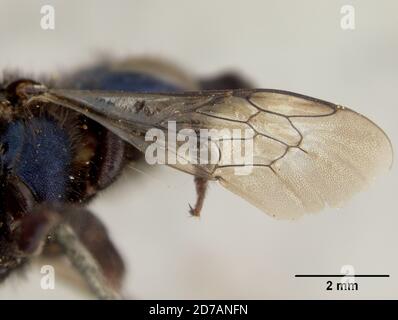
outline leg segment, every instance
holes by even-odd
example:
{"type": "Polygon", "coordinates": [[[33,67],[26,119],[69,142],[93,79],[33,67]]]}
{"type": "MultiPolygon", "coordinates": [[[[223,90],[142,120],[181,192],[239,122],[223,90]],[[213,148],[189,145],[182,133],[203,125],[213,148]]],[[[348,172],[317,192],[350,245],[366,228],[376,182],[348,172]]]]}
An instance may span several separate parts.
{"type": "Polygon", "coordinates": [[[208,180],[204,178],[200,177],[195,177],[194,180],[196,188],[197,195],[197,199],[194,207],[190,206],[189,204],[190,209],[189,211],[192,216],[194,216],[199,217],[200,215],[201,209],[202,209],[205,197],[208,184],[208,180]]]}
{"type": "Polygon", "coordinates": [[[21,223],[16,230],[16,243],[21,256],[26,257],[38,253],[49,236],[53,243],[58,244],[84,278],[94,293],[101,299],[111,299],[120,298],[117,292],[120,288],[122,279],[124,272],[124,265],[122,259],[109,238],[106,229],[98,219],[87,210],[83,208],[71,206],[56,206],[40,205],[35,208],[32,213],[22,219],[21,223]]]}

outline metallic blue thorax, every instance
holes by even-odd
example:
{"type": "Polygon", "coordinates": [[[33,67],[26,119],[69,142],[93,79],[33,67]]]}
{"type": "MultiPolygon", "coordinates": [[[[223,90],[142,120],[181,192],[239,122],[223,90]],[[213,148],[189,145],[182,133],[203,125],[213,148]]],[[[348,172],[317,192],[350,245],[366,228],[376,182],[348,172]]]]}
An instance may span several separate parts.
{"type": "Polygon", "coordinates": [[[11,172],[20,178],[24,183],[28,185],[33,192],[37,200],[42,201],[59,201],[63,199],[68,178],[68,171],[71,158],[69,141],[67,133],[53,121],[46,119],[33,119],[25,124],[20,121],[10,124],[6,130],[1,136],[0,143],[7,147],[7,151],[1,156],[2,160],[3,169],[11,172]]]}
{"type": "MultiPolygon", "coordinates": [[[[48,118],[36,118],[26,123],[16,122],[10,124],[0,137],[0,143],[8,146],[8,151],[1,156],[3,170],[8,170],[19,176],[35,195],[38,201],[63,201],[66,194],[70,177],[70,171],[72,156],[70,133],[66,132],[57,122],[48,118]]],[[[137,92],[178,91],[175,87],[157,78],[140,73],[118,71],[113,73],[102,67],[98,67],[76,73],[68,82],[71,89],[133,91],[137,92]]]]}

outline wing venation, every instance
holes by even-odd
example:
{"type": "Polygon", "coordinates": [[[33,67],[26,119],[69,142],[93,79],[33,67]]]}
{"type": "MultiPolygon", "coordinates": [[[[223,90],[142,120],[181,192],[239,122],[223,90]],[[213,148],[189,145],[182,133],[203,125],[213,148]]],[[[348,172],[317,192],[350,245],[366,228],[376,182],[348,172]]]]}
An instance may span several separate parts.
{"type": "Polygon", "coordinates": [[[199,143],[206,142],[209,148],[217,152],[215,163],[202,163],[191,154],[178,152],[184,141],[178,142],[174,147],[158,142],[164,150],[175,152],[184,163],[166,163],[174,168],[209,179],[218,180],[224,187],[242,197],[267,213],[278,218],[296,218],[306,213],[316,212],[327,206],[335,207],[341,205],[366,185],[378,174],[389,169],[392,162],[392,148],[389,139],[379,127],[363,116],[349,109],[316,99],[288,92],[272,90],[257,90],[215,91],[178,94],[160,94],[70,91],[59,90],[46,93],[39,98],[57,103],[82,113],[100,123],[145,153],[151,142],[145,141],[145,133],[153,127],[163,131],[166,139],[171,135],[169,123],[175,123],[174,134],[183,131],[182,139],[196,137],[199,143]],[[225,152],[228,146],[239,153],[252,151],[252,157],[235,159],[225,152]],[[236,168],[249,168],[248,174],[237,173],[236,168]],[[200,133],[204,130],[212,131],[211,135],[204,138],[200,133]]]}

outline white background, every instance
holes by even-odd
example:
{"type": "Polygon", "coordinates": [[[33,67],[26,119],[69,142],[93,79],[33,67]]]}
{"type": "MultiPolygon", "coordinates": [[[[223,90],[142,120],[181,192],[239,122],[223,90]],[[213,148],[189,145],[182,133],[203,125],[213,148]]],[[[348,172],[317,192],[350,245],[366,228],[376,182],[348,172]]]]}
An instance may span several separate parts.
{"type": "MultiPolygon", "coordinates": [[[[0,69],[11,68],[33,75],[42,73],[61,74],[85,63],[91,63],[104,53],[119,57],[141,54],[167,58],[196,75],[213,75],[221,71],[232,69],[240,71],[260,87],[290,90],[349,106],[373,120],[385,130],[397,151],[398,127],[397,89],[398,85],[398,42],[397,1],[263,1],[177,1],[76,1],[0,0],[0,69]],[[354,5],[356,12],[356,30],[343,31],[340,27],[340,7],[346,4],[354,5]],[[45,4],[54,5],[56,12],[55,31],[43,31],[40,27],[40,7],[45,4]]],[[[140,168],[144,173],[130,172],[110,190],[101,194],[91,207],[106,223],[114,240],[125,258],[129,270],[125,283],[125,292],[129,297],[142,298],[370,298],[398,298],[398,254],[397,169],[395,165],[389,174],[379,179],[342,209],[330,209],[294,222],[276,221],[216,184],[211,185],[200,220],[188,217],[188,203],[196,200],[192,178],[167,167],[140,168]],[[352,264],[357,273],[389,273],[389,279],[359,279],[359,292],[326,292],[326,279],[296,279],[294,273],[339,273],[341,265],[352,264]]],[[[0,289],[0,298],[93,298],[86,292],[56,271],[56,290],[40,289],[40,262],[36,262],[21,275],[11,277],[0,289]]]]}

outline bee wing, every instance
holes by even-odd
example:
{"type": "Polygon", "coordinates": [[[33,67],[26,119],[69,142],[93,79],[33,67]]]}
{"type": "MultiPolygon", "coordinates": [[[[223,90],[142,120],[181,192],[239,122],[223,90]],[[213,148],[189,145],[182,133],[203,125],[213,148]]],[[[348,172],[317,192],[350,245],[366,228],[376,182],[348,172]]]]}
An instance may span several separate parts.
{"type": "MultiPolygon", "coordinates": [[[[355,193],[361,189],[378,174],[389,169],[392,163],[392,146],[386,134],[375,124],[363,116],[349,109],[317,99],[288,92],[272,90],[239,90],[174,94],[145,94],[72,91],[59,90],[50,92],[41,97],[80,112],[98,122],[144,152],[150,143],[143,138],[152,127],[166,132],[171,121],[175,122],[174,132],[187,131],[183,135],[190,136],[189,130],[197,132],[201,129],[217,130],[208,147],[216,153],[217,162],[208,164],[198,163],[191,156],[184,154],[179,156],[185,163],[168,164],[180,170],[209,179],[218,180],[223,186],[274,217],[286,219],[296,218],[306,213],[316,212],[327,206],[336,207],[341,205],[355,193]],[[224,146],[232,141],[232,150],[243,141],[252,141],[252,162],[235,162],[229,163],[225,161],[224,146]],[[234,135],[234,129],[251,131],[252,135],[243,139],[234,135]],[[236,170],[251,168],[245,174],[236,170]]],[[[164,149],[170,151],[170,147],[163,144],[164,149]]],[[[178,155],[176,150],[171,150],[178,155]]]]}

